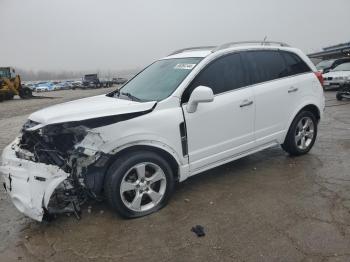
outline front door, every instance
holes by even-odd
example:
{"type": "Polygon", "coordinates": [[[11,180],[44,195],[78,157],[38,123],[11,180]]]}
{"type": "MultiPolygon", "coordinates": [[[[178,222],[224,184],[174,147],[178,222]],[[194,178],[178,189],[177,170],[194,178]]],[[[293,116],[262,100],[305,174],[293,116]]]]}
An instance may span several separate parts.
{"type": "Polygon", "coordinates": [[[220,164],[231,159],[233,157],[254,147],[254,119],[255,109],[254,96],[251,88],[247,87],[248,82],[246,72],[242,65],[240,53],[234,53],[217,59],[212,62],[201,71],[186,90],[183,97],[183,104],[182,106],[185,118],[187,130],[188,151],[190,164],[191,174],[194,174],[206,169],[220,164]],[[213,102],[205,103],[200,103],[194,113],[188,113],[186,109],[188,99],[192,91],[200,85],[212,88],[215,97],[213,102]]]}

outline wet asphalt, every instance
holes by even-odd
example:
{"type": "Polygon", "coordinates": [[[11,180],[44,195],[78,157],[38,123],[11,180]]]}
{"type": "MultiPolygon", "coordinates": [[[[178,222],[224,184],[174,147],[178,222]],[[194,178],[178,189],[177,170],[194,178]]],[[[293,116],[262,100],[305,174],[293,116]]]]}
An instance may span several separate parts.
{"type": "MultiPolygon", "coordinates": [[[[319,126],[319,133],[315,146],[309,154],[301,157],[290,157],[278,146],[211,170],[189,179],[178,186],[168,206],[157,213],[143,218],[126,220],[113,213],[106,204],[91,202],[83,206],[83,218],[79,221],[73,217],[62,216],[49,223],[38,223],[25,217],[16,210],[9,200],[3,189],[0,189],[0,261],[169,261],[346,261],[350,260],[350,101],[339,102],[335,100],[335,92],[326,92],[327,106],[324,119],[319,126]],[[203,225],[206,235],[199,239],[190,229],[196,225],[203,225]]],[[[49,105],[83,97],[104,93],[111,89],[77,90],[58,91],[40,94],[51,98],[24,100],[17,99],[0,103],[0,151],[11,142],[30,113],[49,105]]]]}

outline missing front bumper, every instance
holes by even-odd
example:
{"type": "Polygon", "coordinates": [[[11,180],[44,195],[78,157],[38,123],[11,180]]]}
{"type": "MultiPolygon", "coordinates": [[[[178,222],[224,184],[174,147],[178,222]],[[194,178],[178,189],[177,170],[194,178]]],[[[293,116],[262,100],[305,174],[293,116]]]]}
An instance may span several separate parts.
{"type": "Polygon", "coordinates": [[[16,156],[16,152],[21,150],[18,146],[19,141],[17,138],[14,142],[5,148],[2,154],[0,169],[7,193],[8,193],[13,203],[19,211],[31,218],[38,221],[42,221],[44,213],[48,206],[51,197],[56,188],[65,180],[69,177],[69,174],[63,171],[58,167],[56,166],[33,162],[29,160],[21,159],[16,156]]]}

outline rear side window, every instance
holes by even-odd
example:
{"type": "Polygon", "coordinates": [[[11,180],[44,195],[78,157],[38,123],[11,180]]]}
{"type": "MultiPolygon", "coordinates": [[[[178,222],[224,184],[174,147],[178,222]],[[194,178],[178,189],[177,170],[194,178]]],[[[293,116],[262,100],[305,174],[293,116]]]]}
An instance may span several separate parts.
{"type": "Polygon", "coordinates": [[[268,50],[259,50],[257,51],[250,51],[244,52],[244,58],[246,62],[249,69],[249,72],[252,84],[254,84],[273,80],[284,77],[288,75],[288,70],[285,62],[283,58],[278,51],[268,50]]]}
{"type": "Polygon", "coordinates": [[[281,50],[281,54],[285,60],[288,70],[288,76],[300,74],[308,72],[311,72],[311,70],[307,64],[297,55],[293,53],[282,51],[281,50]]]}
{"type": "Polygon", "coordinates": [[[195,88],[199,86],[206,86],[212,89],[214,94],[219,94],[224,92],[229,91],[248,85],[248,81],[245,69],[243,67],[241,57],[239,53],[235,53],[217,59],[212,62],[201,71],[185,91],[182,98],[182,102],[188,102],[190,95],[195,88]]]}

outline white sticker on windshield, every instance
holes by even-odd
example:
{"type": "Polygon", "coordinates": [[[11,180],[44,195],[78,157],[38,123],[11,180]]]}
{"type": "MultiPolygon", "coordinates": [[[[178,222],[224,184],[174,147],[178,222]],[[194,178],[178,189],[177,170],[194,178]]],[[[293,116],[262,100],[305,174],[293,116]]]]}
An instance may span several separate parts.
{"type": "Polygon", "coordinates": [[[177,64],[174,68],[174,69],[189,70],[193,69],[196,65],[197,64],[186,64],[182,63],[184,64],[177,64]]]}

